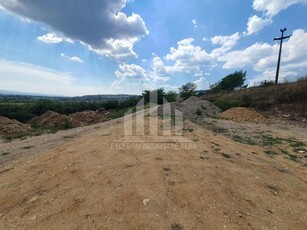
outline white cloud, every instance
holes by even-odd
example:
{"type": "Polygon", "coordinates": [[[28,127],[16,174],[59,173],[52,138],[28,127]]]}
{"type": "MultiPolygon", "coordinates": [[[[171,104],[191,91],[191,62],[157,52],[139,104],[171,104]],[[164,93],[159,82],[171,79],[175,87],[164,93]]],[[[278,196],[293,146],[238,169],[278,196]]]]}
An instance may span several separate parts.
{"type": "Polygon", "coordinates": [[[115,75],[121,78],[135,78],[146,77],[146,72],[142,67],[135,64],[120,64],[119,67],[120,70],[115,71],[115,75]]]}
{"type": "Polygon", "coordinates": [[[80,59],[80,58],[76,56],[70,57],[66,55],[63,53],[61,53],[61,57],[68,59],[72,61],[80,63],[84,63],[84,61],[80,59]]]}
{"type": "Polygon", "coordinates": [[[270,25],[272,22],[272,20],[268,18],[264,18],[264,19],[257,16],[258,15],[252,15],[254,16],[250,16],[247,23],[247,31],[242,34],[247,35],[249,35],[256,34],[266,26],[270,25]]]}
{"type": "Polygon", "coordinates": [[[129,39],[119,39],[115,40],[113,39],[109,39],[105,41],[106,44],[104,48],[98,49],[93,49],[89,47],[90,50],[94,50],[97,53],[118,61],[131,59],[132,58],[136,58],[138,55],[134,52],[133,48],[134,44],[138,41],[138,38],[133,38],[129,39]]]}
{"type": "Polygon", "coordinates": [[[201,77],[197,80],[193,82],[196,84],[197,88],[197,90],[204,90],[209,89],[209,84],[205,77],[201,77]]]}
{"type": "MultiPolygon", "coordinates": [[[[42,93],[52,95],[72,96],[76,95],[97,94],[102,93],[103,88],[83,86],[78,85],[78,79],[70,74],[59,72],[51,69],[29,64],[28,63],[7,61],[8,60],[0,60],[0,75],[1,89],[35,93],[42,93]]],[[[108,91],[104,91],[104,93],[108,93],[108,91]]]]}
{"type": "MultiPolygon", "coordinates": [[[[299,29],[294,31],[292,37],[287,41],[283,43],[282,59],[281,60],[282,64],[281,65],[284,70],[288,72],[295,72],[300,75],[304,75],[307,73],[306,69],[307,63],[307,33],[304,32],[304,30],[299,29]]],[[[255,64],[254,69],[259,72],[263,72],[267,70],[276,69],[277,56],[279,45],[275,43],[272,47],[274,51],[267,55],[263,57],[255,64]]]]}
{"type": "Polygon", "coordinates": [[[60,37],[58,37],[53,33],[47,33],[47,34],[37,37],[37,39],[45,43],[52,44],[60,43],[64,40],[60,37]]]}
{"type": "MultiPolygon", "coordinates": [[[[126,6],[126,0],[92,0],[90,4],[84,4],[84,0],[64,1],[60,0],[46,1],[14,0],[3,0],[0,4],[2,8],[26,18],[29,18],[34,21],[42,22],[48,25],[55,31],[72,40],[77,40],[87,45],[98,53],[119,61],[125,60],[137,56],[133,49],[134,44],[142,37],[149,33],[143,20],[138,14],[132,13],[131,17],[120,11],[126,6]],[[66,16],[69,11],[69,17],[66,16]]],[[[60,42],[60,39],[57,39],[52,35],[40,37],[45,41],[54,42],[60,42]]]]}
{"type": "MultiPolygon", "coordinates": [[[[243,50],[233,51],[226,54],[218,59],[220,62],[224,62],[223,68],[228,69],[234,69],[243,68],[248,66],[252,67],[255,71],[259,73],[258,77],[255,78],[253,82],[255,81],[259,81],[262,79],[273,79],[275,75],[277,61],[279,48],[279,44],[276,43],[272,45],[265,43],[256,43],[251,46],[243,50]]],[[[283,47],[280,73],[281,71],[281,78],[290,78],[302,76],[306,75],[307,57],[307,34],[303,29],[299,29],[294,31],[292,37],[287,41],[283,42],[283,47]]]]}
{"type": "Polygon", "coordinates": [[[193,45],[194,39],[190,38],[187,38],[177,42],[178,48],[171,47],[170,51],[171,52],[165,56],[167,57],[165,57],[167,61],[173,61],[176,63],[170,67],[168,67],[169,71],[176,72],[184,72],[188,73],[199,72],[201,66],[210,66],[212,63],[213,58],[203,49],[199,46],[195,46],[193,45]]]}
{"type": "Polygon", "coordinates": [[[252,5],[254,9],[254,10],[259,11],[265,12],[266,16],[271,18],[272,17],[278,14],[281,10],[285,9],[294,4],[307,4],[307,0],[289,0],[285,1],[281,0],[273,0],[275,1],[269,0],[254,0],[252,5]]]}
{"type": "MultiPolygon", "coordinates": [[[[273,51],[273,47],[270,45],[266,43],[256,43],[251,46],[243,50],[239,50],[230,52],[218,58],[219,62],[224,62],[223,68],[228,69],[242,68],[246,66],[251,65],[255,63],[261,59],[261,58],[271,54],[273,51]]],[[[276,45],[275,49],[278,48],[276,45]]]]}
{"type": "Polygon", "coordinates": [[[219,56],[225,53],[230,50],[236,45],[238,41],[241,37],[239,33],[240,32],[237,32],[232,35],[228,36],[223,36],[221,35],[212,37],[211,40],[212,44],[216,45],[217,44],[221,45],[222,46],[218,48],[213,50],[211,54],[215,56],[219,56]]]}
{"type": "Polygon", "coordinates": [[[196,19],[192,19],[192,23],[194,28],[196,29],[198,27],[198,23],[196,19]]]}

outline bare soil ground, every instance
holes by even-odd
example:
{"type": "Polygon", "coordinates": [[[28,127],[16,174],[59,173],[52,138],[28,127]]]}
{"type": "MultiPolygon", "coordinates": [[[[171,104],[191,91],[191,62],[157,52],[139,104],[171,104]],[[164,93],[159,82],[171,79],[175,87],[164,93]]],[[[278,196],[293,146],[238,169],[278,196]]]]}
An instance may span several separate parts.
{"type": "Polygon", "coordinates": [[[91,126],[9,142],[0,141],[0,229],[168,229],[172,230],[187,229],[307,229],[307,179],[306,156],[307,133],[304,127],[277,120],[259,124],[253,123],[239,123],[229,120],[205,118],[195,124],[185,120],[184,137],[195,143],[196,148],[188,149],[134,149],[114,148],[113,143],[124,137],[124,119],[113,120],[91,126]]]}

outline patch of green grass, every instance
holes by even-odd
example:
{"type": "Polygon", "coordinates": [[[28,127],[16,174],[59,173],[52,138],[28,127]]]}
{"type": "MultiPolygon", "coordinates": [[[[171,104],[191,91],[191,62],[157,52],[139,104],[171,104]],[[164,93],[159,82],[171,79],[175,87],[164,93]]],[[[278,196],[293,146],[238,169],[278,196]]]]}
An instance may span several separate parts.
{"type": "Polygon", "coordinates": [[[288,154],[288,155],[290,159],[291,160],[295,162],[300,162],[300,160],[298,156],[294,154],[288,154]]]}
{"type": "Polygon", "coordinates": [[[299,147],[303,147],[306,145],[302,142],[298,141],[290,141],[294,143],[289,144],[289,146],[299,148],[299,147]]]}
{"type": "Polygon", "coordinates": [[[293,152],[294,150],[294,152],[298,152],[302,151],[307,152],[307,150],[304,148],[294,148],[293,152]]]}
{"type": "Polygon", "coordinates": [[[239,142],[241,142],[242,143],[244,139],[243,138],[243,137],[236,135],[234,137],[233,135],[233,140],[239,142]]]}
{"type": "Polygon", "coordinates": [[[234,141],[245,144],[251,145],[255,145],[257,144],[253,141],[248,137],[249,138],[244,138],[240,136],[236,135],[234,135],[233,138],[234,141]]]}
{"type": "Polygon", "coordinates": [[[264,146],[273,146],[278,145],[283,143],[283,139],[281,138],[275,138],[271,136],[263,135],[262,138],[262,142],[264,146]]]}
{"type": "Polygon", "coordinates": [[[11,141],[15,139],[20,139],[24,140],[25,139],[29,136],[32,136],[32,134],[28,132],[19,132],[21,133],[17,133],[13,135],[6,136],[4,137],[6,141],[10,142],[11,141]]]}
{"type": "Polygon", "coordinates": [[[123,117],[127,111],[128,111],[132,108],[124,108],[122,109],[114,109],[110,111],[112,115],[111,116],[110,115],[111,119],[115,119],[121,117],[123,117]]]}
{"type": "Polygon", "coordinates": [[[226,133],[227,131],[227,129],[220,127],[214,127],[212,131],[216,133],[226,133]]]}
{"type": "Polygon", "coordinates": [[[278,149],[280,150],[282,154],[288,154],[289,152],[287,150],[283,149],[278,149]]]}
{"type": "Polygon", "coordinates": [[[192,128],[188,128],[189,133],[190,132],[193,132],[195,130],[192,128]]]}
{"type": "Polygon", "coordinates": [[[267,150],[263,152],[265,153],[270,157],[274,157],[272,156],[278,155],[278,153],[274,151],[270,150],[267,150]]]}

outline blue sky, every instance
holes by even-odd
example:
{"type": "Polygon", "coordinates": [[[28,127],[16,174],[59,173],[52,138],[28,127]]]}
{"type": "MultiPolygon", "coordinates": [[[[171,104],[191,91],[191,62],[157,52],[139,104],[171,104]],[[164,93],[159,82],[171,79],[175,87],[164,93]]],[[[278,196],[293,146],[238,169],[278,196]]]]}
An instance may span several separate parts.
{"type": "Polygon", "coordinates": [[[284,41],[280,79],[290,81],[307,74],[307,0],[195,0],[191,1],[181,0],[88,0],[55,0],[51,1],[17,0],[0,0],[0,89],[67,96],[91,94],[140,94],[143,90],[163,87],[167,90],[176,90],[185,82],[195,82],[200,89],[206,89],[212,84],[234,71],[243,69],[247,71],[247,84],[252,87],[265,79],[274,80],[279,44],[272,39],[280,35],[280,28],[287,27],[286,35],[292,34],[291,38],[284,41]]]}

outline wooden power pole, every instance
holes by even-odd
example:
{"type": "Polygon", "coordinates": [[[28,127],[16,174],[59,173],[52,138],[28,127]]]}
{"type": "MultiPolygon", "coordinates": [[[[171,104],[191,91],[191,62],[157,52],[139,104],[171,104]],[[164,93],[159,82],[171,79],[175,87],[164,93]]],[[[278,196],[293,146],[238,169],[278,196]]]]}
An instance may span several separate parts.
{"type": "Polygon", "coordinates": [[[277,66],[275,81],[275,84],[278,84],[279,71],[280,67],[281,56],[282,48],[283,40],[291,37],[291,35],[287,36],[284,36],[284,32],[288,29],[285,28],[284,29],[280,29],[280,30],[282,34],[280,38],[274,38],[274,41],[279,40],[280,40],[280,46],[278,59],[277,66]]]}

